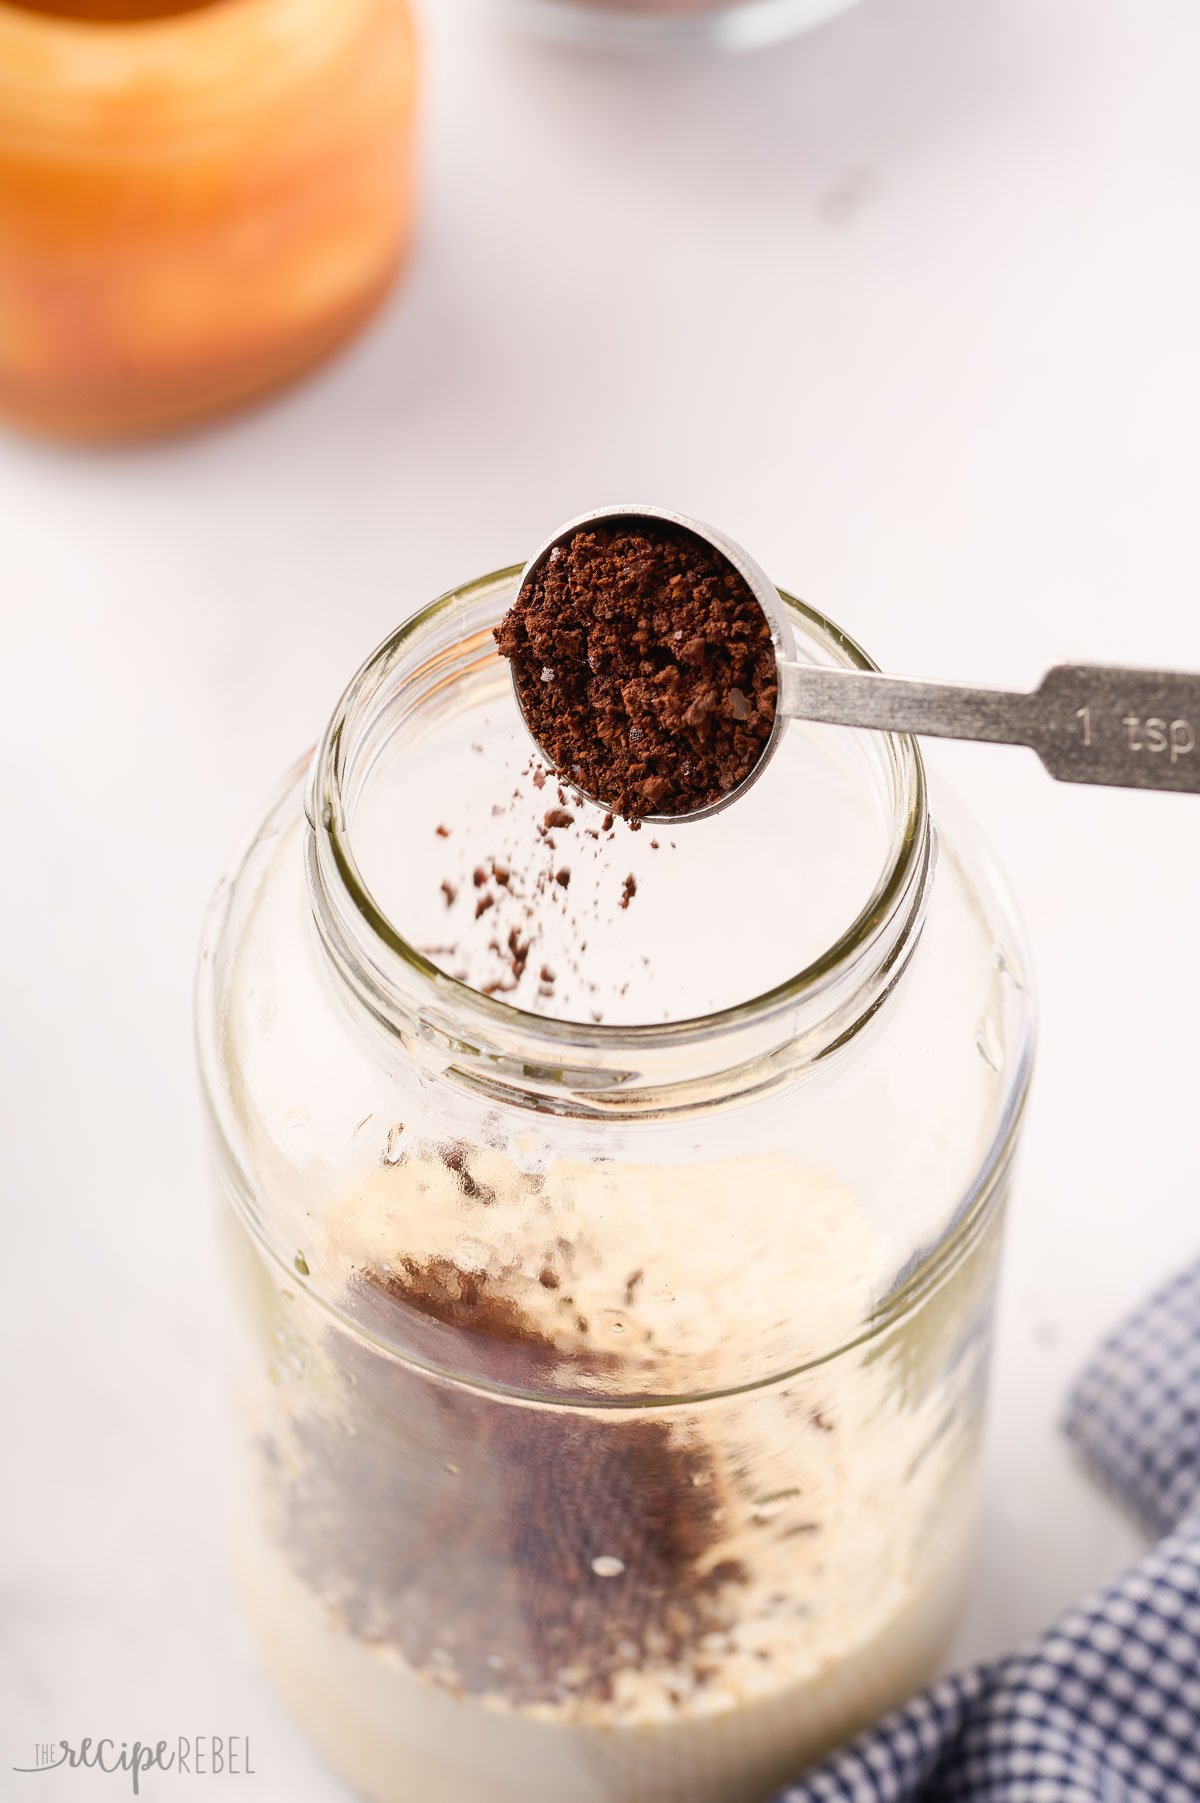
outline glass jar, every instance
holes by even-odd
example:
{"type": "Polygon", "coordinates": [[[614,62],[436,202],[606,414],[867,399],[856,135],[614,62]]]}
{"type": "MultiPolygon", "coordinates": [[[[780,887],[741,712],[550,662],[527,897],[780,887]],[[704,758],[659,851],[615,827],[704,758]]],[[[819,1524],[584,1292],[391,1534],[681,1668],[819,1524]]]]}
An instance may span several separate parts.
{"type": "Polygon", "coordinates": [[[858,0],[498,0],[516,23],[547,35],[618,47],[665,47],[689,44],[737,48],[755,48],[806,31],[849,9],[858,0]]]}
{"type": "Polygon", "coordinates": [[[172,427],[243,402],[299,373],[356,330],[388,291],[406,247],[410,229],[414,60],[407,0],[195,0],[0,0],[0,415],[40,432],[86,439],[117,438],[172,427]]]}
{"type": "MultiPolygon", "coordinates": [[[[793,724],[766,774],[733,809],[670,835],[548,807],[491,633],[516,591],[512,569],[444,597],[412,618],[361,668],[312,759],[298,764],[212,905],[199,972],[199,1046],[236,1301],[237,1562],[247,1607],[271,1673],[314,1740],[365,1795],[386,1803],[759,1803],[775,1785],[932,1675],[953,1632],[971,1545],[993,1292],[1009,1172],[1029,1076],[1033,1022],[1017,926],[988,864],[932,823],[914,740],[793,724]],[[467,987],[476,927],[507,957],[506,918],[519,921],[509,982],[467,987]],[[518,875],[536,855],[553,875],[521,914],[518,875]],[[555,951],[529,946],[553,915],[555,951]],[[563,992],[575,945],[580,998],[563,992]]],[[[800,657],[864,669],[870,662],[837,628],[788,599],[800,657]]]]}

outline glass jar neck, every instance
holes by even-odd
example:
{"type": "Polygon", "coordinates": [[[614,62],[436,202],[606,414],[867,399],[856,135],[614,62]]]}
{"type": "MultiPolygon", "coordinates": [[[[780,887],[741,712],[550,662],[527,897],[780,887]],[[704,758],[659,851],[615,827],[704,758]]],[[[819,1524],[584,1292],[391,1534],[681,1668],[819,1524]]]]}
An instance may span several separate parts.
{"type": "MultiPolygon", "coordinates": [[[[915,740],[885,735],[862,735],[863,750],[884,819],[887,851],[873,891],[845,931],[816,958],[772,989],[717,1012],[662,1024],[601,1024],[537,1015],[454,979],[417,948],[380,906],[364,879],[355,854],[353,826],[357,802],[384,748],[417,746],[433,726],[459,710],[469,689],[502,693],[508,682],[491,631],[512,598],[518,566],[443,596],[404,623],[363,665],[339,702],[313,762],[306,799],[306,857],[311,905],[321,943],[349,1003],[404,1058],[414,1058],[446,1079],[514,1105],[573,1115],[657,1116],[724,1106],[792,1081],[864,1029],[900,981],[921,934],[935,857],[923,766],[915,740]]],[[[786,595],[801,657],[838,666],[872,670],[872,661],[832,623],[786,595]]]]}

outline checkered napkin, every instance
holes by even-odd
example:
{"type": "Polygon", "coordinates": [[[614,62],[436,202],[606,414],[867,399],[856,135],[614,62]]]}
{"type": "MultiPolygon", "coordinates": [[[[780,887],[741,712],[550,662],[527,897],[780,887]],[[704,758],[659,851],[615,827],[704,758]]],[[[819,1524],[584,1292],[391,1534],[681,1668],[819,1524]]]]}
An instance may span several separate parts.
{"type": "Polygon", "coordinates": [[[1159,1543],[1116,1583],[1061,1619],[1046,1636],[1001,1663],[942,1680],[783,1793],[778,1803],[1200,1803],[1200,1268],[1199,1264],[1176,1279],[1116,1331],[1103,1346],[1070,1400],[1065,1428],[1098,1478],[1137,1514],[1159,1543]]]}

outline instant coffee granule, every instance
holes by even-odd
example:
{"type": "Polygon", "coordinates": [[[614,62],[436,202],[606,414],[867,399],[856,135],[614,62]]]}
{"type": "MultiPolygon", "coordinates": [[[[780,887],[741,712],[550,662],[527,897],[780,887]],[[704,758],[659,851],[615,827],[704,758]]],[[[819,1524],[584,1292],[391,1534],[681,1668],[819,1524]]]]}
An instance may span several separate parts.
{"type": "Polygon", "coordinates": [[[714,548],[681,527],[648,519],[634,524],[583,526],[565,544],[554,547],[521,591],[496,633],[500,653],[512,663],[515,686],[530,730],[561,778],[634,823],[647,815],[681,815],[717,803],[749,778],[766,750],[777,714],[776,652],[766,617],[744,577],[714,548]]]}
{"type": "MultiPolygon", "coordinates": [[[[583,1007],[595,1022],[602,1020],[601,988],[592,974],[587,953],[589,932],[603,930],[602,901],[607,900],[615,915],[627,912],[640,887],[634,875],[613,876],[610,897],[597,896],[594,881],[586,886],[592,899],[577,905],[571,878],[574,868],[589,876],[606,863],[605,854],[628,827],[609,813],[594,827],[539,760],[531,759],[519,774],[515,790],[491,808],[492,837],[471,847],[460,841],[444,821],[434,828],[438,840],[451,840],[451,867],[438,884],[453,936],[419,947],[451,974],[486,994],[518,998],[518,1005],[554,1003],[557,1009],[583,1007]],[[542,808],[531,836],[513,824],[511,812],[547,790],[557,794],[557,805],[542,808]],[[557,969],[541,956],[546,927],[552,919],[561,927],[557,969]]],[[[622,997],[629,987],[626,980],[615,992],[622,997]]]]}

